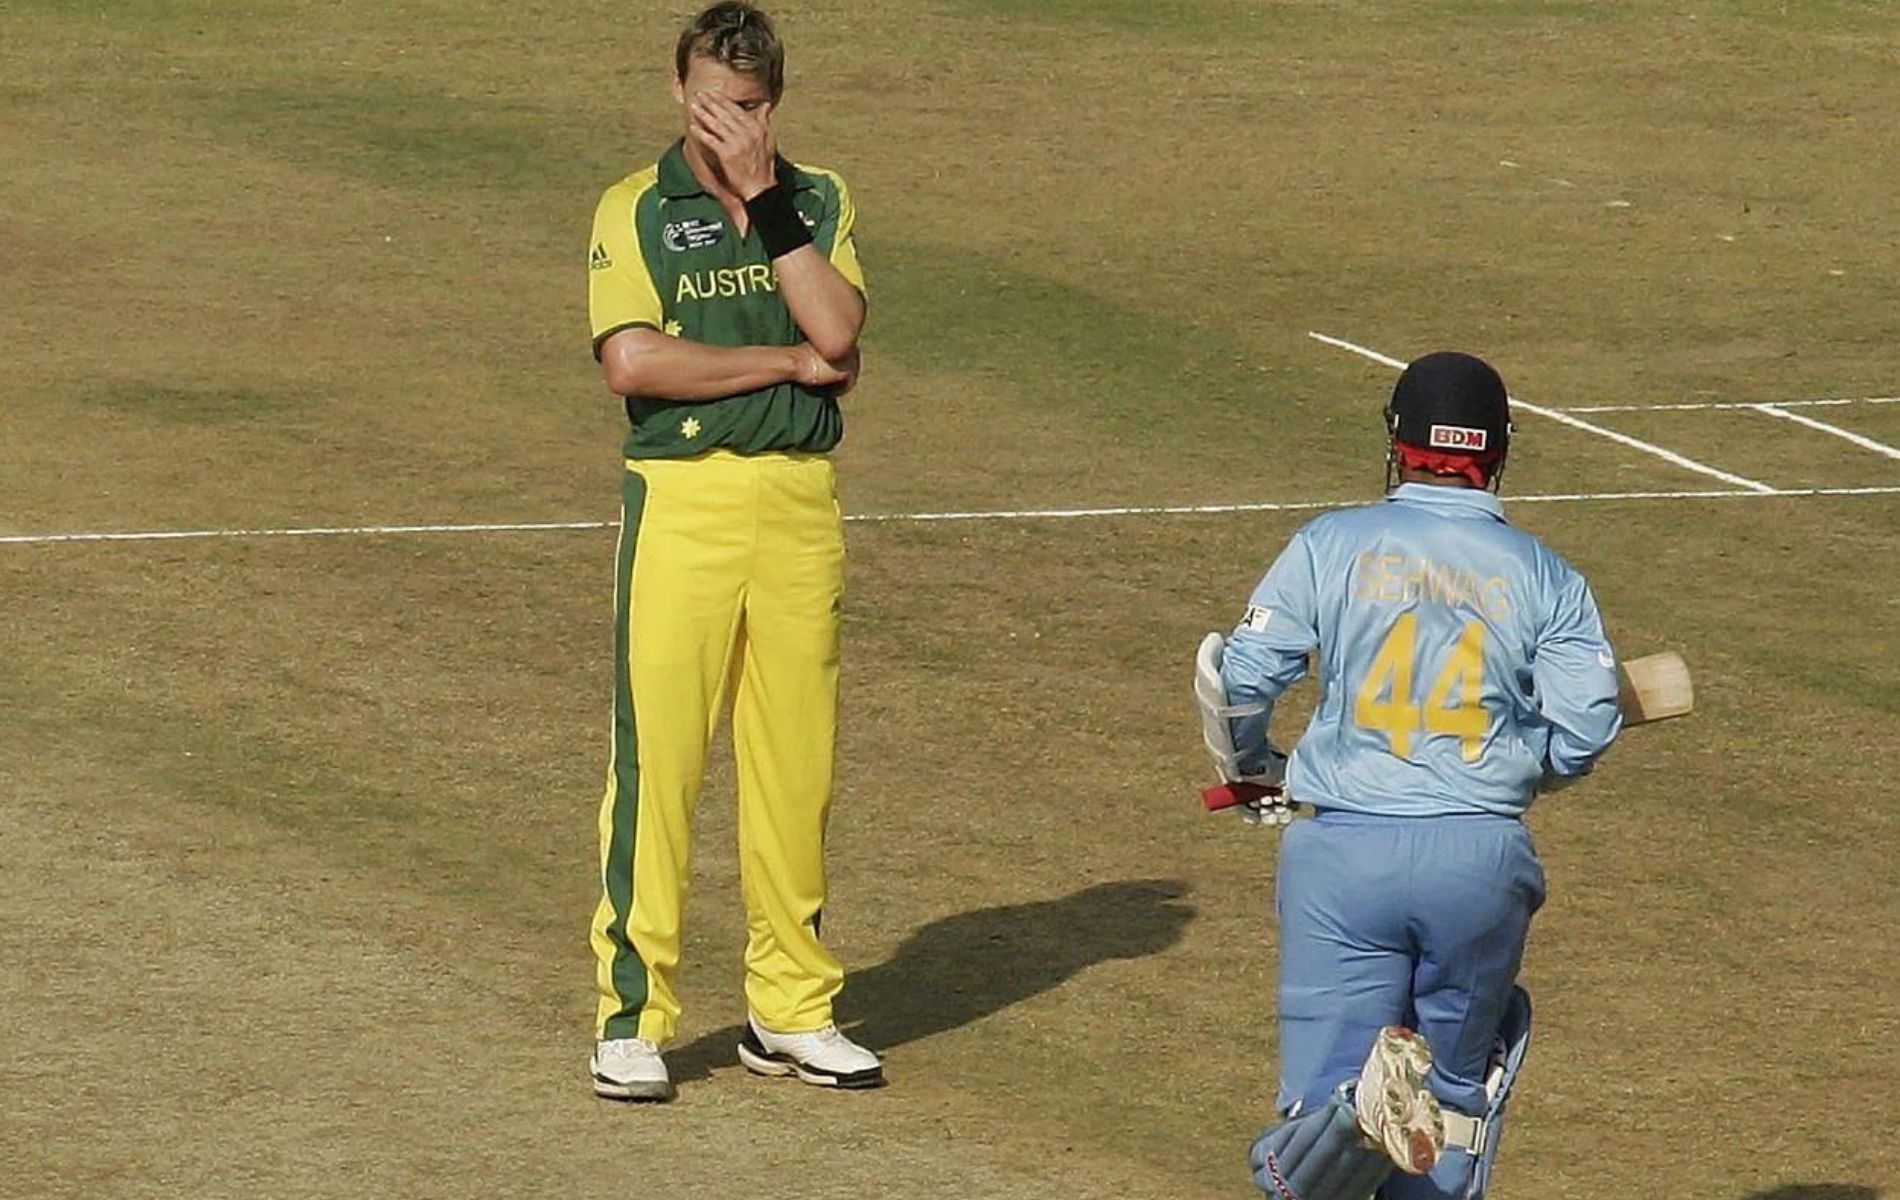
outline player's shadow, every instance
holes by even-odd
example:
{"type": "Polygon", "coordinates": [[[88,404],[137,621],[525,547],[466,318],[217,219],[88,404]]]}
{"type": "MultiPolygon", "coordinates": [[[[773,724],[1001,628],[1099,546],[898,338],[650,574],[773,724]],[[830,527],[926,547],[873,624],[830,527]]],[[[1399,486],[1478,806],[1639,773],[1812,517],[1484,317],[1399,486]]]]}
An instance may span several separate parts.
{"type": "Polygon", "coordinates": [[[1859,1185],[1835,1183],[1785,1185],[1765,1191],[1750,1194],[1743,1200],[1878,1200],[1884,1194],[1880,1189],[1859,1185]]]}
{"type": "MultiPolygon", "coordinates": [[[[983,908],[934,921],[914,932],[885,963],[849,974],[837,1015],[841,1028],[870,1048],[886,1050],[967,1024],[1055,988],[1089,966],[1110,960],[1140,958],[1163,951],[1177,942],[1196,910],[1181,901],[1189,887],[1179,880],[1141,880],[1099,884],[1058,899],[983,908]]],[[[735,1025],[706,1034],[666,1058],[675,1080],[704,1079],[712,1070],[737,1065],[735,1046],[742,1027],[735,1025]]]]}

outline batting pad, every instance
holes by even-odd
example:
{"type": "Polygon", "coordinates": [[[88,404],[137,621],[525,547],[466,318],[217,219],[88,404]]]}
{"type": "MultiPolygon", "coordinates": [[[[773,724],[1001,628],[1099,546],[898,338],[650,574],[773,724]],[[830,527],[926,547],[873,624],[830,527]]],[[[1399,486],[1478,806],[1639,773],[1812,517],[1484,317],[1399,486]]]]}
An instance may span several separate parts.
{"type": "Polygon", "coordinates": [[[1256,1185],[1273,1200],[1366,1200],[1396,1168],[1384,1152],[1367,1146],[1351,1104],[1336,1096],[1321,1106],[1288,1119],[1266,1130],[1254,1144],[1250,1158],[1256,1185]]]}

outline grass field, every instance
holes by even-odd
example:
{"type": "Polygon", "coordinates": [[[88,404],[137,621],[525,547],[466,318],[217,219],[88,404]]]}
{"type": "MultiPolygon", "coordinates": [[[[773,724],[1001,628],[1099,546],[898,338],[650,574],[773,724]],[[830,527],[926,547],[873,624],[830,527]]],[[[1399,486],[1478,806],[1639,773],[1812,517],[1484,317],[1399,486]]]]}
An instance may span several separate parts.
{"type": "MultiPolygon", "coordinates": [[[[0,1196],[1244,1197],[1246,1142],[1268,1118],[1274,1068],[1271,837],[1196,814],[1203,774],[1185,681],[1196,636],[1228,623],[1303,509],[1051,519],[854,522],[830,938],[852,971],[840,1017],[888,1055],[892,1089],[845,1096],[748,1079],[732,1058],[742,940],[728,766],[717,766],[701,811],[675,1106],[610,1107],[587,1089],[594,817],[605,754],[612,530],[0,543],[0,1196]]],[[[786,0],[788,151],[845,172],[858,202],[874,312],[840,466],[849,513],[1340,502],[1377,495],[1385,366],[1307,337],[1314,330],[1399,358],[1448,345],[1485,353],[1529,402],[1552,407],[1884,398],[1900,392],[1891,183],[1900,119],[1900,26],[1875,0],[1546,3],[1341,0],[786,0]]],[[[684,5],[22,0],[0,6],[0,535],[611,520],[621,420],[586,352],[583,259],[594,198],[675,135],[664,75],[684,5]]],[[[1871,493],[1527,502],[1510,510],[1589,573],[1625,653],[1678,648],[1699,673],[1696,716],[1629,736],[1594,779],[1533,815],[1553,887],[1526,965],[1541,1024],[1492,1197],[1867,1200],[1900,1192],[1895,772],[1900,769],[1900,461],[1831,432],[1745,408],[1580,414],[1578,418],[1773,489],[1871,493]]],[[[1751,491],[1591,431],[1525,412],[1506,496],[1751,491]]],[[[1900,404],[1784,409],[1896,447],[1900,404]]]]}

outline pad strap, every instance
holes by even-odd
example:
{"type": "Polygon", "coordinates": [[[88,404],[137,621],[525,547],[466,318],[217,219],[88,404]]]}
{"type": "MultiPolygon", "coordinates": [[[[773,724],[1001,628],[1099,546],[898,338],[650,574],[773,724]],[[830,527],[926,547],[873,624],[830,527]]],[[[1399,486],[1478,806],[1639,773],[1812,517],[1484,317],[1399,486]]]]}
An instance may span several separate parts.
{"type": "Polygon", "coordinates": [[[1260,715],[1267,711],[1266,704],[1256,701],[1239,704],[1214,704],[1208,706],[1208,710],[1218,716],[1229,719],[1260,715]]]}
{"type": "Polygon", "coordinates": [[[1468,1116],[1446,1109],[1441,1112],[1446,1146],[1462,1150],[1475,1157],[1481,1154],[1487,1125],[1482,1119],[1468,1116]]]}
{"type": "MultiPolygon", "coordinates": [[[[1256,700],[1237,704],[1229,702],[1221,676],[1221,664],[1225,639],[1216,631],[1204,636],[1197,650],[1194,682],[1195,694],[1202,721],[1204,744],[1215,762],[1217,771],[1224,782],[1243,780],[1277,786],[1281,781],[1278,776],[1245,776],[1240,767],[1241,756],[1234,744],[1231,723],[1233,719],[1258,716],[1267,712],[1267,705],[1256,700]]],[[[1269,758],[1275,757],[1269,744],[1269,758]]]]}

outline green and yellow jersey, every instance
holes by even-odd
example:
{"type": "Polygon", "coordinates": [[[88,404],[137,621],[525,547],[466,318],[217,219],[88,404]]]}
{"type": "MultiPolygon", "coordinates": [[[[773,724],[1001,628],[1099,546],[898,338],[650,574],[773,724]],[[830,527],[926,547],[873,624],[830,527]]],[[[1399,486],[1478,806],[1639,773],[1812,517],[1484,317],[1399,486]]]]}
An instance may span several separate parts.
{"type": "MultiPolygon", "coordinates": [[[[705,191],[686,161],[678,141],[656,164],[609,187],[597,207],[589,265],[589,308],[596,358],[605,339],[620,330],[641,326],[715,346],[793,345],[804,340],[778,292],[777,277],[755,230],[740,238],[720,202],[705,191]]],[[[751,454],[772,451],[827,452],[842,437],[842,416],[836,398],[790,382],[713,401],[692,403],[626,398],[631,429],[624,446],[627,458],[686,458],[716,448],[751,454]]],[[[797,209],[812,232],[815,246],[862,293],[865,284],[852,237],[856,214],[843,180],[833,172],[779,160],[780,185],[791,188],[797,209]]]]}

